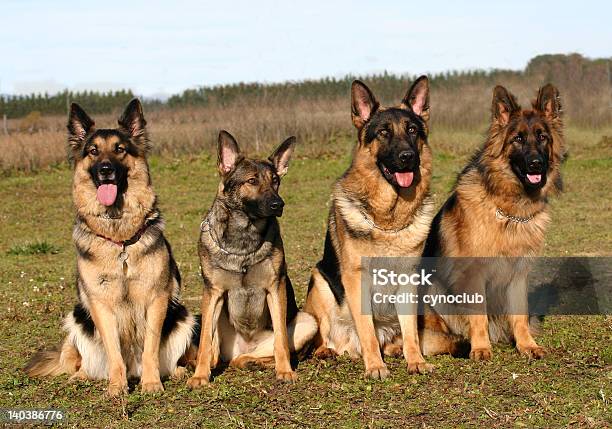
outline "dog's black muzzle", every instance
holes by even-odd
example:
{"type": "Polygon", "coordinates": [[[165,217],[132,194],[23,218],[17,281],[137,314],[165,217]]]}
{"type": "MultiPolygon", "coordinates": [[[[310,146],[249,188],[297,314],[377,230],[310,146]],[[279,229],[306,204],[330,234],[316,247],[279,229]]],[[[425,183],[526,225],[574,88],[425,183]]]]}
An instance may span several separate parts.
{"type": "Polygon", "coordinates": [[[544,161],[542,157],[538,154],[539,155],[531,155],[526,157],[525,161],[527,174],[542,174],[544,171],[544,161]]]}
{"type": "Polygon", "coordinates": [[[115,184],[122,188],[124,187],[124,181],[127,175],[126,169],[123,165],[111,162],[112,161],[102,161],[93,165],[90,170],[90,173],[96,187],[98,187],[103,184],[115,184]]]}
{"type": "Polygon", "coordinates": [[[272,216],[281,217],[283,213],[283,209],[285,204],[283,200],[279,197],[275,197],[271,199],[270,199],[268,203],[268,216],[272,216]]]}
{"type": "Polygon", "coordinates": [[[414,171],[418,167],[419,161],[419,157],[417,152],[412,149],[407,149],[409,150],[404,150],[398,153],[396,158],[397,158],[396,164],[398,168],[397,167],[397,171],[414,171]]]}
{"type": "Polygon", "coordinates": [[[538,153],[531,153],[516,158],[511,162],[512,168],[520,180],[524,187],[529,192],[536,191],[542,188],[547,183],[547,175],[546,173],[548,166],[547,160],[543,156],[538,153]]]}
{"type": "Polygon", "coordinates": [[[116,179],[116,171],[113,165],[110,162],[100,163],[97,173],[98,180],[102,183],[113,183],[116,179]]]}

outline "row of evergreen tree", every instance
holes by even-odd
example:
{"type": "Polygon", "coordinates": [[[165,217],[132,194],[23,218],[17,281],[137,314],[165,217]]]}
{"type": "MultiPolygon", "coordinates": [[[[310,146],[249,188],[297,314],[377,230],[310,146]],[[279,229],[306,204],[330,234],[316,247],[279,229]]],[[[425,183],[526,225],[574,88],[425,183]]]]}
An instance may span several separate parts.
{"type": "MultiPolygon", "coordinates": [[[[450,72],[429,75],[432,88],[459,90],[470,87],[491,88],[496,84],[502,82],[528,81],[531,86],[552,81],[570,95],[583,96],[590,92],[595,94],[610,91],[610,59],[591,60],[578,54],[566,55],[541,55],[532,59],[523,71],[502,70],[450,72]]],[[[268,84],[256,83],[242,83],[190,89],[171,97],[164,103],[158,100],[143,100],[148,110],[164,106],[171,108],[198,106],[225,106],[237,103],[256,106],[268,103],[284,103],[288,100],[332,99],[346,96],[354,75],[341,78],[332,78],[268,84]]],[[[71,101],[77,101],[89,112],[96,114],[110,113],[124,105],[135,95],[129,90],[102,93],[89,91],[81,92],[65,91],[57,95],[40,94],[0,97],[0,115],[4,113],[10,118],[20,118],[36,110],[43,115],[52,114],[56,115],[65,114],[71,101]]],[[[383,99],[395,96],[405,89],[406,82],[415,76],[382,74],[363,77],[383,99]]]]}
{"type": "MultiPolygon", "coordinates": [[[[524,70],[505,70],[501,69],[485,70],[451,71],[429,75],[431,87],[440,90],[459,90],[476,87],[485,88],[489,91],[497,84],[521,81],[526,82],[535,87],[544,83],[552,82],[565,90],[580,92],[598,92],[610,90],[610,59],[590,59],[577,54],[559,55],[539,55],[530,60],[524,70]]],[[[170,97],[166,104],[170,107],[179,107],[209,105],[228,105],[236,103],[250,104],[254,101],[261,103],[301,99],[332,99],[338,97],[345,97],[355,76],[346,76],[342,78],[333,77],[304,81],[267,84],[259,83],[244,83],[189,89],[180,94],[170,97]]],[[[393,99],[405,89],[406,83],[413,80],[417,76],[382,73],[382,74],[360,77],[375,89],[382,98],[388,97],[393,99]]]]}
{"type": "Polygon", "coordinates": [[[6,114],[8,118],[21,118],[33,112],[39,112],[43,115],[64,115],[68,110],[71,102],[76,101],[86,107],[87,111],[93,114],[102,114],[109,113],[121,106],[126,104],[135,96],[131,90],[121,90],[117,91],[104,92],[84,91],[80,92],[64,91],[55,95],[43,94],[36,94],[13,96],[0,96],[0,115],[6,114]]]}

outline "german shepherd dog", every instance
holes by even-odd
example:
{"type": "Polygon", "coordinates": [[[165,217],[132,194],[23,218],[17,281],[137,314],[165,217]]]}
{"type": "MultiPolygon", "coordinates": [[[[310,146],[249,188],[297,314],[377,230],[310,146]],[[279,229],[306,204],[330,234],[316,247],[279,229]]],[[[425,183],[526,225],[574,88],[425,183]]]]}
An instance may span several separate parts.
{"type": "MultiPolygon", "coordinates": [[[[470,358],[476,360],[491,359],[491,342],[514,340],[519,352],[533,358],[542,358],[546,351],[535,342],[530,331],[529,318],[524,311],[527,307],[527,276],[531,265],[525,257],[536,256],[543,246],[545,229],[550,220],[548,209],[548,197],[562,190],[560,168],[565,152],[562,130],[561,107],[558,90],[550,84],[541,88],[531,109],[522,109],[513,95],[499,85],[493,90],[492,117],[487,139],[458,177],[454,190],[434,219],[423,256],[473,257],[466,262],[454,263],[444,287],[454,293],[477,292],[485,295],[485,300],[500,302],[507,311],[499,315],[487,315],[486,304],[472,315],[440,315],[446,323],[433,322],[447,332],[470,340],[470,358]],[[492,257],[483,262],[474,257],[492,257]],[[524,309],[516,313],[513,308],[524,309]]],[[[424,348],[430,337],[426,328],[422,340],[424,348]]]]}
{"type": "Polygon", "coordinates": [[[279,195],[280,180],[286,173],[297,140],[292,137],[283,142],[267,160],[254,160],[243,156],[235,139],[228,132],[220,131],[218,145],[218,168],[221,178],[217,195],[201,226],[199,253],[204,284],[202,303],[202,315],[201,332],[195,373],[188,381],[188,386],[195,388],[209,383],[211,371],[221,361],[236,367],[275,365],[277,380],[294,381],[297,377],[290,364],[290,352],[297,352],[314,337],[317,329],[316,321],[308,314],[298,311],[291,282],[288,276],[278,219],[283,213],[284,201],[279,195]]]}
{"type": "Polygon", "coordinates": [[[76,104],[72,104],[68,121],[70,155],[74,162],[73,197],[77,215],[73,233],[77,254],[77,281],[78,303],[63,322],[67,336],[58,350],[38,352],[24,370],[31,376],[69,374],[78,379],[109,379],[108,393],[113,396],[127,392],[129,377],[140,378],[143,392],[163,391],[161,377],[175,375],[177,363],[190,345],[194,320],[183,305],[179,304],[180,276],[169,244],[163,234],[164,225],[152,187],[147,161],[149,145],[141,103],[136,98],[129,103],[115,129],[95,129],[93,120],[76,104]]]}
{"type": "Polygon", "coordinates": [[[411,315],[401,314],[393,308],[378,308],[372,302],[372,314],[361,314],[361,258],[365,256],[405,256],[420,257],[429,230],[434,208],[430,193],[432,155],[427,141],[429,113],[429,84],[426,76],[422,76],[413,83],[398,107],[382,108],[369,88],[359,80],[352,83],[352,121],[358,132],[358,140],[351,166],[334,185],[323,258],[313,270],[304,310],[315,316],[320,328],[315,341],[315,356],[324,357],[347,353],[354,358],[362,356],[365,364],[365,376],[382,380],[389,374],[380,351],[394,355],[403,353],[411,373],[426,373],[433,367],[425,362],[419,346],[416,311],[411,315]]]}

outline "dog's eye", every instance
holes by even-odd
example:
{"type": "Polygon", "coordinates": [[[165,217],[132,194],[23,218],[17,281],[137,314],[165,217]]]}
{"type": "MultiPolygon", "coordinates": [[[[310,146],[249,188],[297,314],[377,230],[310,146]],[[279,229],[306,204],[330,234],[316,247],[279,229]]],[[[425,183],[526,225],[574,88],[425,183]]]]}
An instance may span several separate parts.
{"type": "Polygon", "coordinates": [[[251,178],[247,180],[248,183],[252,185],[257,185],[258,183],[257,179],[255,178],[251,178]]]}
{"type": "Polygon", "coordinates": [[[389,131],[385,129],[382,129],[377,132],[379,133],[377,133],[380,138],[387,138],[389,135],[389,131]]]}
{"type": "Polygon", "coordinates": [[[115,148],[115,152],[118,154],[124,153],[125,152],[125,148],[121,146],[116,146],[115,148]]]}
{"type": "Polygon", "coordinates": [[[516,143],[520,143],[519,144],[523,142],[523,138],[519,135],[518,135],[512,140],[516,143]]]}
{"type": "Polygon", "coordinates": [[[407,131],[408,131],[409,134],[416,134],[417,130],[416,127],[411,125],[412,126],[409,126],[407,131]]]}
{"type": "Polygon", "coordinates": [[[96,147],[92,147],[89,151],[89,153],[93,156],[97,156],[99,153],[98,149],[96,147]]]}
{"type": "Polygon", "coordinates": [[[544,134],[539,134],[538,137],[538,141],[542,143],[546,142],[548,139],[548,137],[544,134]]]}
{"type": "Polygon", "coordinates": [[[277,184],[279,181],[279,180],[278,176],[273,176],[272,178],[272,182],[273,184],[277,184]]]}

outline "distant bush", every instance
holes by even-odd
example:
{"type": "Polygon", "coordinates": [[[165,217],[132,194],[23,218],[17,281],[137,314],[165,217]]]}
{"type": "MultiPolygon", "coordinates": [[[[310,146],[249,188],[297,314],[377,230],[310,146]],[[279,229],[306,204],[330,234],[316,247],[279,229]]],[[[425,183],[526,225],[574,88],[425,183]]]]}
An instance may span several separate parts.
{"type": "Polygon", "coordinates": [[[42,114],[38,111],[32,111],[21,120],[19,124],[19,131],[24,132],[33,133],[42,130],[46,128],[46,122],[42,118],[42,114]]]}
{"type": "Polygon", "coordinates": [[[612,136],[609,136],[605,135],[601,137],[601,139],[598,144],[600,147],[605,148],[612,149],[612,136]]]}

